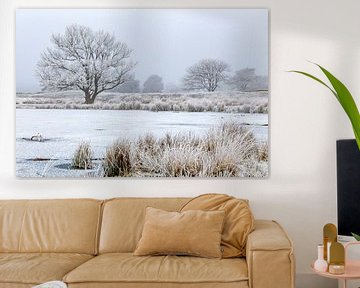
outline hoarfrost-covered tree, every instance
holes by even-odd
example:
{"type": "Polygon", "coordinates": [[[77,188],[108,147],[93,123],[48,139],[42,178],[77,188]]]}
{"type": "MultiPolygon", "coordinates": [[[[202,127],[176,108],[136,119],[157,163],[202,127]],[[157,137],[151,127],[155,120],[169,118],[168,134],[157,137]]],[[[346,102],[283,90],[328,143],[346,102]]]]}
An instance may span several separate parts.
{"type": "Polygon", "coordinates": [[[187,69],[187,74],[183,79],[184,85],[187,90],[204,89],[210,92],[214,91],[218,88],[219,84],[227,78],[226,72],[229,70],[229,65],[221,60],[209,59],[203,59],[197,63],[187,69]]]}
{"type": "Polygon", "coordinates": [[[164,83],[163,85],[162,78],[158,75],[154,75],[156,74],[149,76],[148,79],[144,82],[143,87],[143,92],[146,93],[153,93],[162,92],[164,88],[164,83]]]}
{"type": "Polygon", "coordinates": [[[67,26],[64,34],[53,34],[51,38],[52,47],[45,50],[41,55],[37,71],[41,84],[45,89],[54,90],[61,90],[78,89],[84,92],[85,104],[93,104],[98,94],[104,91],[113,89],[131,79],[131,71],[135,64],[129,60],[132,50],[124,43],[117,41],[113,35],[103,31],[94,31],[85,26],[77,25],[67,26]]]}
{"type": "Polygon", "coordinates": [[[236,90],[243,91],[267,90],[268,90],[268,77],[266,76],[262,76],[256,75],[255,68],[245,68],[235,72],[235,74],[229,79],[228,84],[232,85],[236,90]]]}
{"type": "Polygon", "coordinates": [[[245,68],[235,72],[235,75],[233,76],[229,79],[229,83],[233,86],[238,90],[242,91],[246,91],[249,86],[256,80],[255,68],[245,68]]]}

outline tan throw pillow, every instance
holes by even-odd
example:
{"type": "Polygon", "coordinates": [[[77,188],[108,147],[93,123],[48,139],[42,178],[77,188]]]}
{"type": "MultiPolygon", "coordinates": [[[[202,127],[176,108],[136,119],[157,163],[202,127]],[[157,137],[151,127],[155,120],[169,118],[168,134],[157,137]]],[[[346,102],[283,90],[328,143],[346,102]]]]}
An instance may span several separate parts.
{"type": "Polygon", "coordinates": [[[215,211],[220,210],[225,211],[225,218],[221,244],[222,250],[223,251],[222,256],[224,258],[241,257],[246,256],[246,243],[248,234],[254,230],[254,218],[248,204],[248,200],[240,200],[228,195],[220,194],[204,194],[206,195],[201,195],[191,200],[182,207],[181,211],[196,210],[200,210],[215,211]]]}
{"type": "Polygon", "coordinates": [[[224,211],[193,211],[193,210],[182,212],[170,212],[150,207],[146,208],[145,220],[141,237],[133,254],[138,256],[151,255],[189,255],[210,258],[221,258],[221,235],[225,213],[224,211]]]}

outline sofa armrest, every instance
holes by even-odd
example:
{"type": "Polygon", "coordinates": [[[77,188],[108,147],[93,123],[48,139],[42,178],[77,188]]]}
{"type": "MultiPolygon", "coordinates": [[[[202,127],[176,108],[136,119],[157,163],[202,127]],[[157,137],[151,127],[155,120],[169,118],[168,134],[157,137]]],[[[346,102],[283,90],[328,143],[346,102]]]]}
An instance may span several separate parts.
{"type": "Polygon", "coordinates": [[[295,262],[293,252],[293,246],[291,241],[282,227],[277,222],[268,220],[255,220],[255,229],[248,237],[246,251],[246,258],[248,267],[249,281],[249,288],[266,288],[270,287],[285,288],[294,288],[295,286],[294,280],[295,268],[295,262]]]}

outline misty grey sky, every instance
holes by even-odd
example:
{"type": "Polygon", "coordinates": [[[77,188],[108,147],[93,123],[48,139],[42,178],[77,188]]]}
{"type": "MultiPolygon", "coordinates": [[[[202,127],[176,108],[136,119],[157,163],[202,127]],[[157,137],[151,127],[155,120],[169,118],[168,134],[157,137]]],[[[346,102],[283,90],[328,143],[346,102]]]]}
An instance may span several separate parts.
{"type": "Polygon", "coordinates": [[[255,67],[258,75],[268,75],[268,9],[262,9],[98,9],[18,9],[16,13],[16,79],[18,92],[32,92],[40,90],[39,82],[35,75],[36,64],[39,60],[41,52],[49,46],[52,33],[59,33],[63,34],[66,26],[73,24],[85,25],[95,30],[103,30],[115,35],[118,40],[124,42],[133,50],[131,59],[138,63],[134,71],[136,78],[143,82],[150,74],[158,74],[163,78],[163,82],[181,85],[181,80],[185,73],[186,68],[204,58],[211,58],[223,60],[229,64],[232,72],[247,67],[255,67]]]}

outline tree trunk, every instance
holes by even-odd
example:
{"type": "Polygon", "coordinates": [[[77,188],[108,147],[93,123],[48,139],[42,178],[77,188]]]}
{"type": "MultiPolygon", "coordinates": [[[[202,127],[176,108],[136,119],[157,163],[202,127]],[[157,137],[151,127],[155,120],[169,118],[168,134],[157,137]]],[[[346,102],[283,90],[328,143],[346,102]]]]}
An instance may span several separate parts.
{"type": "Polygon", "coordinates": [[[98,94],[85,93],[85,104],[94,104],[95,99],[97,95],[98,94]]]}
{"type": "Polygon", "coordinates": [[[94,99],[90,98],[85,100],[85,104],[94,104],[94,99]]]}

